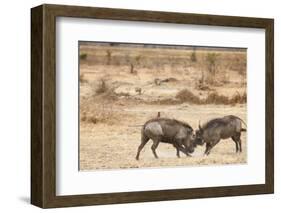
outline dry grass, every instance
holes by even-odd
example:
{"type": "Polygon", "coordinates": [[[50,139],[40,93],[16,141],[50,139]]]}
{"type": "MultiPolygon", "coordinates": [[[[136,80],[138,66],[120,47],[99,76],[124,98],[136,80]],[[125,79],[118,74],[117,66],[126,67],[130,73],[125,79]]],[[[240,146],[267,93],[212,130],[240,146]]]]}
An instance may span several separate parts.
{"type": "MultiPolygon", "coordinates": [[[[195,104],[215,104],[220,105],[218,104],[227,105],[242,104],[247,102],[247,95],[245,91],[241,96],[239,92],[237,92],[230,98],[227,96],[221,95],[216,92],[210,92],[205,99],[201,99],[197,96],[193,94],[190,90],[186,89],[183,90],[179,91],[176,96],[176,99],[180,101],[179,102],[175,101],[174,103],[186,103],[184,102],[195,104]]],[[[168,100],[166,100],[165,103],[168,103],[168,100]]],[[[173,103],[173,100],[171,100],[170,103],[173,103]]]]}
{"type": "Polygon", "coordinates": [[[240,93],[236,92],[237,93],[230,98],[226,96],[222,95],[220,95],[216,92],[211,92],[203,102],[205,104],[218,104],[229,105],[242,104],[247,102],[247,95],[245,91],[244,94],[240,95],[240,93]]]}
{"type": "MultiPolygon", "coordinates": [[[[171,144],[160,143],[157,149],[157,153],[160,159],[155,159],[151,151],[152,142],[150,140],[141,152],[139,161],[135,160],[136,153],[141,140],[141,125],[149,119],[156,116],[160,106],[143,105],[126,105],[126,113],[120,109],[120,111],[113,111],[114,116],[119,116],[119,121],[112,124],[97,122],[96,124],[88,123],[81,125],[80,144],[80,169],[83,170],[133,168],[162,167],[191,166],[214,165],[247,163],[247,146],[246,133],[243,133],[241,138],[242,140],[243,151],[240,155],[235,153],[235,144],[231,139],[223,140],[218,143],[207,157],[203,155],[205,146],[198,146],[195,150],[193,157],[187,157],[181,153],[181,158],[177,158],[175,149],[171,144]]],[[[205,105],[193,105],[183,110],[177,105],[170,106],[164,105],[160,107],[162,111],[161,116],[173,117],[188,122],[195,130],[198,125],[198,121],[204,122],[212,118],[223,116],[229,111],[246,121],[246,113],[245,108],[229,106],[205,105]]]]}
{"type": "Polygon", "coordinates": [[[112,104],[108,102],[101,103],[97,104],[94,99],[90,98],[88,99],[83,101],[80,105],[80,121],[87,123],[94,124],[102,123],[110,125],[112,125],[120,119],[119,115],[118,114],[113,112],[112,104]]]}
{"type": "Polygon", "coordinates": [[[209,94],[206,98],[206,99],[202,101],[202,103],[209,104],[222,104],[226,105],[229,104],[229,100],[230,101],[228,97],[223,95],[220,95],[216,92],[211,92],[213,93],[209,93],[209,94]]]}
{"type": "Polygon", "coordinates": [[[112,124],[113,117],[112,116],[112,111],[108,109],[98,108],[91,112],[87,112],[82,113],[81,120],[81,121],[91,123],[93,124],[102,123],[112,124]]]}

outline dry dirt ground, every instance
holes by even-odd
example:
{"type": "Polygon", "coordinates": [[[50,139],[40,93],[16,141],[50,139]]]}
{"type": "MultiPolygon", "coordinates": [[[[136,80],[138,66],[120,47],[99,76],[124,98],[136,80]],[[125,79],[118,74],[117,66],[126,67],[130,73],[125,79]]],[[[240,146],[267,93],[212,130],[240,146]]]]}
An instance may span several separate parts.
{"type": "MultiPolygon", "coordinates": [[[[210,155],[206,157],[203,154],[205,147],[197,147],[192,157],[187,157],[181,152],[181,158],[177,158],[175,148],[171,145],[160,143],[157,152],[160,159],[155,159],[151,151],[152,141],[148,142],[141,153],[139,161],[135,160],[136,151],[140,143],[140,133],[141,127],[132,125],[142,124],[148,119],[156,115],[159,110],[159,106],[153,106],[140,105],[128,107],[126,110],[118,112],[122,118],[120,122],[112,125],[102,123],[100,124],[90,124],[82,125],[80,131],[80,170],[105,169],[134,168],[172,166],[221,164],[246,163],[247,158],[246,133],[242,133],[242,143],[243,153],[235,154],[235,144],[231,139],[223,140],[213,148],[210,155]]],[[[231,114],[235,114],[246,121],[246,114],[245,107],[242,105],[231,107],[208,105],[200,106],[183,104],[178,106],[165,106],[161,105],[161,116],[171,117],[188,122],[195,129],[198,125],[198,120],[201,119],[201,122],[211,118],[231,114]]]]}
{"type": "MultiPolygon", "coordinates": [[[[87,59],[80,60],[80,139],[79,144],[80,150],[80,170],[112,169],[131,168],[190,166],[234,164],[240,164],[247,163],[247,133],[243,132],[241,137],[243,153],[235,153],[235,143],[230,139],[220,141],[212,150],[209,156],[203,156],[205,146],[198,146],[192,156],[188,157],[181,153],[181,158],[177,158],[175,148],[168,144],[160,143],[157,149],[159,159],[154,158],[151,149],[152,141],[148,142],[140,154],[140,161],[135,160],[137,149],[140,143],[141,133],[141,125],[161,112],[161,117],[174,118],[188,123],[196,130],[199,122],[203,123],[213,118],[229,115],[235,115],[247,122],[246,103],[228,104],[197,104],[185,102],[179,103],[172,102],[177,93],[186,88],[202,100],[211,92],[215,91],[230,98],[237,93],[242,93],[246,91],[245,76],[241,75],[237,71],[231,70],[232,66],[228,64],[221,66],[219,70],[228,69],[222,74],[217,74],[218,79],[216,84],[209,85],[207,90],[198,90],[197,83],[201,76],[201,71],[204,67],[189,65],[185,67],[176,64],[172,68],[168,65],[149,67],[141,66],[139,61],[136,67],[137,73],[130,73],[130,65],[95,64],[90,59],[96,57],[96,53],[102,52],[100,46],[96,47],[100,50],[95,52],[95,46],[81,45],[79,51],[87,53],[87,59]],[[163,79],[163,76],[173,80],[159,85],[155,84],[155,78],[163,79]],[[222,79],[226,80],[222,84],[222,79]],[[141,91],[136,89],[141,87],[141,91]],[[227,79],[224,78],[227,73],[227,79]]],[[[121,53],[112,49],[112,55],[121,53]]],[[[98,56],[101,58],[106,57],[106,51],[103,56],[98,56]]],[[[126,57],[131,54],[127,50],[126,57]]],[[[149,51],[144,54],[149,57],[149,51]]],[[[231,52],[221,53],[231,55],[231,52]]]]}

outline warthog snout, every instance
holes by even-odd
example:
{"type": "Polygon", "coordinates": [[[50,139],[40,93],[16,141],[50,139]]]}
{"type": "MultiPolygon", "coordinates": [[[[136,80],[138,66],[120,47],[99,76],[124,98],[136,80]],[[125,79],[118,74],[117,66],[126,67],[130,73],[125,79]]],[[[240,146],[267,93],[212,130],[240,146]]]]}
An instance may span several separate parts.
{"type": "Polygon", "coordinates": [[[198,130],[196,130],[195,136],[193,144],[194,144],[194,146],[200,145],[201,147],[204,143],[204,142],[202,134],[202,130],[200,129],[198,130]]]}
{"type": "Polygon", "coordinates": [[[188,153],[193,153],[194,151],[194,147],[192,147],[194,146],[190,147],[187,149],[188,153]]]}

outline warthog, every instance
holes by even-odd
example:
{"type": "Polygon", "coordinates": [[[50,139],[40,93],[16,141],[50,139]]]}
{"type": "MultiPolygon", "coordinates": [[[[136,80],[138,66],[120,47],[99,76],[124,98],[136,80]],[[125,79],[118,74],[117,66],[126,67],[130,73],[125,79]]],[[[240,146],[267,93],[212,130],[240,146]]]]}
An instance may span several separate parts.
{"type": "Polygon", "coordinates": [[[180,157],[180,151],[189,156],[188,152],[189,153],[195,152],[194,151],[192,139],[193,135],[193,131],[192,127],[188,124],[174,119],[162,118],[155,118],[147,121],[143,126],[141,132],[141,144],[139,145],[136,157],[136,160],[138,160],[141,151],[147,142],[152,138],[153,143],[151,147],[153,153],[156,159],[158,156],[156,150],[160,142],[168,143],[173,145],[177,151],[177,156],[180,157]]]}
{"type": "Polygon", "coordinates": [[[205,154],[208,155],[213,147],[222,139],[226,139],[231,138],[235,142],[236,148],[236,152],[240,151],[241,153],[242,151],[241,141],[240,137],[242,131],[246,131],[246,129],[242,128],[242,122],[246,125],[244,121],[238,117],[231,115],[220,118],[218,118],[211,120],[205,124],[201,127],[199,123],[199,130],[196,130],[195,136],[194,145],[202,145],[206,142],[206,147],[205,154]]]}

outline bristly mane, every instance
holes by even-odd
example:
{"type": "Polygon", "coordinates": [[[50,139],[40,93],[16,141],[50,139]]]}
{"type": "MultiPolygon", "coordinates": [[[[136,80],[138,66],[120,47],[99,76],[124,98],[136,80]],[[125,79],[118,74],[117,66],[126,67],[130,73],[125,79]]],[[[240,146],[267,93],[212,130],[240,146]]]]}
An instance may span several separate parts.
{"type": "Polygon", "coordinates": [[[162,117],[158,118],[153,118],[145,122],[144,127],[147,123],[155,121],[163,120],[167,122],[174,122],[180,125],[182,125],[187,128],[191,129],[193,132],[193,129],[188,123],[174,119],[167,118],[162,117]]]}
{"type": "Polygon", "coordinates": [[[208,121],[204,124],[203,124],[202,128],[204,128],[202,129],[212,127],[214,125],[220,124],[227,125],[229,121],[230,120],[226,120],[230,118],[233,119],[237,119],[241,120],[246,126],[246,123],[240,118],[236,116],[230,115],[227,116],[222,117],[218,118],[215,118],[208,121]]]}
{"type": "Polygon", "coordinates": [[[208,120],[205,124],[204,123],[202,127],[203,129],[211,127],[214,125],[221,124],[226,125],[224,124],[228,124],[221,118],[216,118],[214,119],[213,119],[209,121],[208,120]]]}

